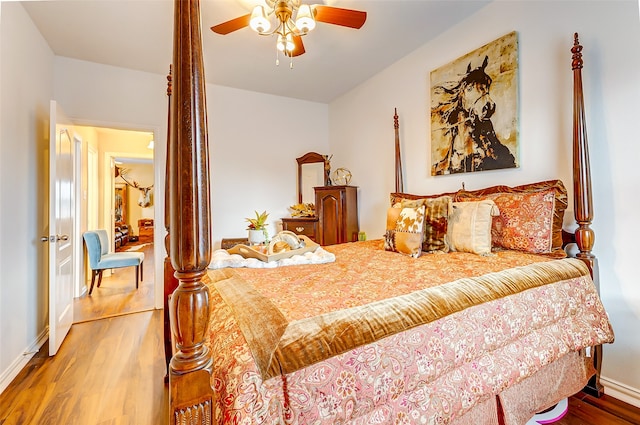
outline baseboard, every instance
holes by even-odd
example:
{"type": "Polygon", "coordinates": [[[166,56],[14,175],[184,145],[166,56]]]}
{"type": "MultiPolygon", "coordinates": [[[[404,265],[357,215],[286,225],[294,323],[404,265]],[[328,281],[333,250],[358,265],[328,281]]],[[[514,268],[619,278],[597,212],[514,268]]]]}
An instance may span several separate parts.
{"type": "Polygon", "coordinates": [[[621,383],[601,375],[600,381],[604,388],[604,393],[610,396],[639,408],[640,408],[640,390],[621,383]]]}
{"type": "Polygon", "coordinates": [[[47,340],[48,338],[48,325],[38,337],[37,340],[24,350],[23,354],[16,358],[8,368],[0,374],[0,393],[2,393],[9,385],[13,380],[27,364],[38,352],[47,340]]]}

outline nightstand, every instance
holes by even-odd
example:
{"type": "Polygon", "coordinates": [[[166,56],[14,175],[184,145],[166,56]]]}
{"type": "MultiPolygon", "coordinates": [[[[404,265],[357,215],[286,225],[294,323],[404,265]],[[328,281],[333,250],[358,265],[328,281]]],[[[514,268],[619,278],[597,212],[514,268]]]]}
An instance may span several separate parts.
{"type": "Polygon", "coordinates": [[[294,217],[290,218],[282,218],[283,230],[288,230],[300,235],[304,235],[308,237],[315,242],[317,242],[318,228],[318,217],[294,217]]]}

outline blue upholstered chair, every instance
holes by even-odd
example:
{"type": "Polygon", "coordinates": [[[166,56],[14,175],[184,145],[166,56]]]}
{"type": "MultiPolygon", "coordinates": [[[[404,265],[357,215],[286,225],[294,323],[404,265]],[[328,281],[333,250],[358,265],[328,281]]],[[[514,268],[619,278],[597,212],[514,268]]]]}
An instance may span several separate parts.
{"type": "Polygon", "coordinates": [[[143,280],[143,269],[144,253],[138,252],[124,252],[108,253],[109,249],[109,242],[106,230],[100,229],[99,230],[89,231],[82,234],[87,248],[90,268],[92,269],[92,277],[89,295],[91,295],[94,286],[96,274],[98,277],[98,282],[97,287],[100,287],[101,283],[103,270],[135,266],[136,270],[136,289],[139,285],[139,280],[143,280]]]}

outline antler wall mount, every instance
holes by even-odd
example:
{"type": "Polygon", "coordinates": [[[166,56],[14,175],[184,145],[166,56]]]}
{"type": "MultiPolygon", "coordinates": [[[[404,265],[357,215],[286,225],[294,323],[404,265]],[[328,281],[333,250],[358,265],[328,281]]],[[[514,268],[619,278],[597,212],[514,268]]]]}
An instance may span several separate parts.
{"type": "MultiPolygon", "coordinates": [[[[211,27],[212,31],[218,34],[225,35],[248,26],[257,33],[264,36],[273,36],[277,38],[276,46],[278,51],[292,58],[304,54],[305,50],[301,37],[306,35],[315,28],[317,22],[325,23],[358,29],[364,25],[367,16],[366,12],[316,4],[312,5],[304,3],[300,0],[264,0],[266,5],[266,11],[264,6],[258,5],[254,7],[252,13],[244,15],[211,27]]],[[[279,64],[278,57],[275,64],[279,64]]]]}

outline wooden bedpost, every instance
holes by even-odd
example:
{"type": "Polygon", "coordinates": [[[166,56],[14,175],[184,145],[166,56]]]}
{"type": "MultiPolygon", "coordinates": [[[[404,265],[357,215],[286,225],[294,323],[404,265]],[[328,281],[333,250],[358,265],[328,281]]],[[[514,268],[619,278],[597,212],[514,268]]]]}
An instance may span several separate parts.
{"type": "Polygon", "coordinates": [[[170,257],[179,286],[171,296],[170,307],[171,329],[176,342],[177,351],[170,361],[169,390],[171,424],[205,425],[212,424],[212,400],[213,394],[210,383],[212,363],[208,349],[204,342],[208,327],[209,311],[209,300],[208,291],[202,280],[211,258],[210,241],[209,179],[205,87],[200,20],[200,6],[198,0],[175,0],[174,19],[173,84],[171,114],[172,118],[168,168],[169,172],[169,191],[170,257]]]}
{"type": "Polygon", "coordinates": [[[395,192],[400,193],[404,192],[403,185],[402,169],[401,158],[400,142],[399,133],[399,118],[397,114],[397,108],[394,108],[394,120],[395,142],[395,192]]]}
{"type": "MultiPolygon", "coordinates": [[[[574,211],[575,219],[578,226],[575,232],[575,241],[579,250],[576,257],[582,260],[588,267],[596,287],[599,292],[599,279],[597,259],[591,252],[595,241],[595,232],[590,228],[593,218],[592,191],[588,145],[585,116],[582,80],[582,70],[583,66],[582,53],[582,47],[579,43],[578,34],[574,33],[574,45],[571,49],[572,55],[572,65],[574,85],[573,90],[573,171],[574,211]]],[[[599,380],[602,361],[602,345],[593,347],[593,359],[596,373],[590,380],[584,391],[599,398],[603,393],[604,389],[599,380]]]]}
{"type": "Polygon", "coordinates": [[[168,165],[172,162],[170,158],[170,146],[169,141],[171,138],[172,121],[171,112],[172,76],[172,67],[170,66],[169,74],[167,76],[167,92],[168,106],[166,159],[165,182],[165,210],[164,219],[166,234],[164,240],[164,244],[166,255],[164,261],[163,278],[164,288],[164,338],[165,356],[167,371],[164,382],[168,382],[169,374],[169,365],[173,352],[173,345],[169,313],[169,306],[168,302],[171,295],[180,284],[174,275],[175,271],[171,265],[170,252],[170,236],[169,183],[169,169],[168,165]]]}

